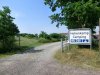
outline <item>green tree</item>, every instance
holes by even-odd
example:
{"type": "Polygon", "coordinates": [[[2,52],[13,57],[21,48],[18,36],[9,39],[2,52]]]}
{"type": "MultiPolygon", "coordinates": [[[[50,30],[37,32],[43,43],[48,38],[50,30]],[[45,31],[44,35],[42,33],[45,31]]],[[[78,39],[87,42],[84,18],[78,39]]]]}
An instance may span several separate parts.
{"type": "Polygon", "coordinates": [[[35,38],[38,38],[38,34],[34,34],[35,38]]]}
{"type": "Polygon", "coordinates": [[[50,38],[48,34],[46,32],[42,31],[41,32],[39,35],[39,38],[43,38],[48,39],[50,38]]]}
{"type": "Polygon", "coordinates": [[[14,36],[19,33],[18,26],[17,28],[16,24],[14,24],[13,20],[14,18],[10,15],[11,11],[9,8],[9,7],[4,6],[2,10],[0,10],[0,40],[4,49],[11,49],[11,48],[14,43],[14,36]]]}
{"type": "Polygon", "coordinates": [[[61,35],[57,33],[52,33],[51,32],[50,37],[55,39],[57,40],[60,40],[61,39],[61,35]]]}
{"type": "Polygon", "coordinates": [[[67,29],[74,28],[91,28],[91,29],[93,33],[95,28],[98,24],[98,20],[100,16],[100,4],[99,0],[44,0],[44,3],[49,6],[52,11],[56,13],[52,14],[54,15],[51,15],[50,17],[52,21],[52,23],[56,22],[57,24],[57,26],[61,25],[65,25],[69,28],[67,29]],[[56,10],[59,9],[60,11],[55,12],[56,10]]]}

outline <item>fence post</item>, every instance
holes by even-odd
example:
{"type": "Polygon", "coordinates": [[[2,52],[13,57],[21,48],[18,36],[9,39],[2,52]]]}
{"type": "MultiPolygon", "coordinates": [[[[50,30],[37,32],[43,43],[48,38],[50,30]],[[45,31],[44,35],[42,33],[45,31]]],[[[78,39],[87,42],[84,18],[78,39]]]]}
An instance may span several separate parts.
{"type": "Polygon", "coordinates": [[[20,46],[20,34],[18,35],[19,37],[19,48],[20,46]]]}
{"type": "Polygon", "coordinates": [[[98,42],[99,46],[99,53],[100,51],[100,17],[99,20],[99,44],[98,42]]]}
{"type": "Polygon", "coordinates": [[[63,49],[63,39],[61,37],[61,48],[62,52],[64,52],[63,49]]]}

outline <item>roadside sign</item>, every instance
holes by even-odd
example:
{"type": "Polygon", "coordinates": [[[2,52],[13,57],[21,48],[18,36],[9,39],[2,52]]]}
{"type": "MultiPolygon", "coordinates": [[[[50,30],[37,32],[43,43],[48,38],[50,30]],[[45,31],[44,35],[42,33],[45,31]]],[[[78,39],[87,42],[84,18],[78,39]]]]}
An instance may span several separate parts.
{"type": "Polygon", "coordinates": [[[85,45],[91,45],[91,30],[89,29],[70,29],[69,32],[69,43],[72,44],[85,45]]]}

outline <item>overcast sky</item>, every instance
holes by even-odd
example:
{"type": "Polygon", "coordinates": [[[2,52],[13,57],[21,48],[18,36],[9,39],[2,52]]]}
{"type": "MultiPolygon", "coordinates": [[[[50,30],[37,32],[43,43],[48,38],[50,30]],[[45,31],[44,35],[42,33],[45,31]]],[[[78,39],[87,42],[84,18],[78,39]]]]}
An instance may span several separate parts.
{"type": "Polygon", "coordinates": [[[62,26],[59,28],[56,27],[56,24],[51,24],[51,21],[49,17],[52,13],[48,6],[45,6],[43,1],[45,0],[0,0],[0,8],[1,10],[2,6],[9,6],[9,7],[12,11],[12,16],[16,18],[14,21],[17,25],[20,30],[21,33],[41,33],[39,32],[44,31],[48,33],[66,33],[68,31],[66,27],[64,26],[62,26]]]}

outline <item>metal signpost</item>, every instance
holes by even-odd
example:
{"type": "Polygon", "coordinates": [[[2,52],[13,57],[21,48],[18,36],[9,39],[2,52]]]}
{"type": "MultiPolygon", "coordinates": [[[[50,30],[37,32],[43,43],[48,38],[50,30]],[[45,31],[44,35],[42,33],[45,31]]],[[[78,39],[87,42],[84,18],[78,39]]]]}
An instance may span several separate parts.
{"type": "Polygon", "coordinates": [[[91,29],[87,28],[82,28],[78,29],[69,29],[69,44],[73,44],[82,45],[90,45],[90,49],[92,49],[92,44],[91,33],[91,29]]]}
{"type": "Polygon", "coordinates": [[[98,40],[99,38],[99,44],[98,42],[99,48],[99,53],[100,51],[100,17],[99,19],[99,36],[98,40]]]}

